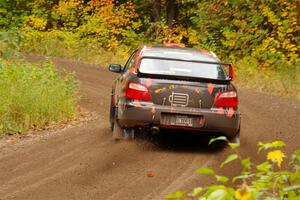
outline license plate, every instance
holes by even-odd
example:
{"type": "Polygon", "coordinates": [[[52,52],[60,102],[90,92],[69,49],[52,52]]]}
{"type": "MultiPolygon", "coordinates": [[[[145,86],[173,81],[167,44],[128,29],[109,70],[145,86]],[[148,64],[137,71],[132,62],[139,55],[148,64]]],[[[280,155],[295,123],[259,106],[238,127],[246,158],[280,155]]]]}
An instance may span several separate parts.
{"type": "Polygon", "coordinates": [[[188,116],[181,115],[177,115],[171,119],[171,125],[185,126],[192,127],[193,125],[193,118],[188,116]]]}

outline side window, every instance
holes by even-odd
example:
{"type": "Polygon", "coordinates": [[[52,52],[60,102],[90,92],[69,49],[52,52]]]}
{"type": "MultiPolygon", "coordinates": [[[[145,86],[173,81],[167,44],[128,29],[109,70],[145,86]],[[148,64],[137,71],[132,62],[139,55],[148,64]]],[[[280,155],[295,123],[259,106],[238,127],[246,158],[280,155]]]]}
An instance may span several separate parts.
{"type": "Polygon", "coordinates": [[[137,51],[134,51],[130,57],[127,61],[124,67],[123,72],[126,72],[130,67],[135,65],[135,56],[137,51]]]}

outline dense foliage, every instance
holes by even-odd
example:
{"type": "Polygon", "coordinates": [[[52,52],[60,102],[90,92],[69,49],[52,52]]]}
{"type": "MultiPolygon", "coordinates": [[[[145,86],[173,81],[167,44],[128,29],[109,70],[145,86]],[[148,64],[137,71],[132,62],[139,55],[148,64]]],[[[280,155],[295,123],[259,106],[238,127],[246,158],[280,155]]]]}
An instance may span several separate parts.
{"type": "Polygon", "coordinates": [[[108,0],[28,0],[18,0],[14,1],[2,0],[0,13],[1,17],[0,28],[20,27],[25,33],[52,32],[56,34],[55,30],[67,32],[78,33],[79,40],[87,40],[110,50],[114,50],[120,46],[134,47],[143,42],[160,43],[167,40],[182,42],[189,46],[201,47],[213,50],[221,56],[235,60],[250,56],[263,64],[261,66],[282,68],[299,61],[299,47],[300,35],[297,17],[299,3],[292,0],[285,1],[279,0],[252,1],[222,0],[197,1],[193,0],[149,0],[145,1],[135,0],[124,0],[120,1],[108,0]]]}
{"type": "MultiPolygon", "coordinates": [[[[300,98],[300,43],[300,32],[298,14],[300,7],[299,1],[289,0],[260,0],[250,1],[226,0],[80,0],[0,0],[0,30],[19,30],[22,38],[22,51],[29,53],[41,53],[46,55],[72,57],[82,60],[105,63],[111,60],[122,60],[134,48],[141,44],[161,44],[167,41],[180,42],[190,47],[202,48],[214,51],[222,60],[235,63],[242,84],[251,85],[262,90],[285,94],[294,94],[300,98]]],[[[5,54],[5,48],[1,47],[0,51],[5,54]]]]}

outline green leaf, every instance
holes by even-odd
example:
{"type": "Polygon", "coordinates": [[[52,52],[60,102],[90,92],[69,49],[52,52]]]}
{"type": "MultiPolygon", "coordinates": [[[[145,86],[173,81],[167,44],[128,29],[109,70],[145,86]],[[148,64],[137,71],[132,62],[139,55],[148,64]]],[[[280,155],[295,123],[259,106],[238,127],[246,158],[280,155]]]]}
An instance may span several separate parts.
{"type": "Polygon", "coordinates": [[[197,175],[198,174],[215,174],[215,171],[213,169],[205,167],[203,167],[196,170],[197,175]]]}
{"type": "Polygon", "coordinates": [[[228,144],[231,149],[236,149],[234,148],[240,147],[240,144],[236,143],[228,143],[228,144]]]}
{"type": "Polygon", "coordinates": [[[258,152],[263,151],[261,150],[266,150],[272,148],[274,148],[283,147],[287,145],[282,141],[277,140],[279,141],[274,141],[271,143],[264,143],[260,141],[259,141],[258,145],[259,149],[258,147],[258,152]]]}
{"type": "Polygon", "coordinates": [[[252,174],[246,173],[248,174],[245,174],[233,177],[232,182],[234,183],[236,180],[241,179],[246,179],[254,176],[257,174],[252,174]]]}
{"type": "Polygon", "coordinates": [[[217,175],[214,176],[216,177],[217,181],[225,183],[229,181],[229,178],[225,176],[217,175]]]}
{"type": "Polygon", "coordinates": [[[274,141],[270,144],[272,144],[273,148],[284,147],[287,145],[282,141],[274,141]]]}
{"type": "Polygon", "coordinates": [[[170,194],[166,195],[165,198],[166,199],[180,199],[184,197],[185,193],[186,192],[181,191],[177,191],[177,192],[170,194]]]}
{"type": "Polygon", "coordinates": [[[227,138],[225,136],[222,136],[218,137],[210,139],[209,144],[207,145],[211,145],[213,142],[218,141],[227,141],[228,142],[227,138]]]}
{"type": "Polygon", "coordinates": [[[251,168],[251,158],[247,157],[249,158],[244,159],[241,161],[241,165],[242,165],[244,170],[250,170],[251,168]]]}
{"type": "Polygon", "coordinates": [[[262,164],[256,166],[256,169],[263,172],[268,172],[269,171],[271,167],[270,163],[266,161],[267,162],[263,162],[262,164]]]}
{"type": "Polygon", "coordinates": [[[220,167],[222,168],[225,164],[229,164],[228,163],[233,161],[237,159],[238,157],[238,155],[236,154],[230,154],[226,159],[225,161],[221,163],[220,167]]]}
{"type": "Polygon", "coordinates": [[[218,189],[209,194],[209,197],[208,195],[207,200],[224,200],[227,195],[227,191],[224,189],[218,189]]]}
{"type": "Polygon", "coordinates": [[[194,197],[199,195],[203,190],[204,192],[204,188],[200,187],[195,187],[197,188],[194,188],[192,193],[190,195],[194,197]]]}

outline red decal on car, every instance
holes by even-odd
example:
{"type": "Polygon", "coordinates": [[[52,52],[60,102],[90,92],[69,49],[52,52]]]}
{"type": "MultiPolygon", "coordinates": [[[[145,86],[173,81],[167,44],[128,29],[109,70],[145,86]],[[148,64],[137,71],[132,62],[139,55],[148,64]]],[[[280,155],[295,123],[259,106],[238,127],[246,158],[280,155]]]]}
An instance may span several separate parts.
{"type": "Polygon", "coordinates": [[[221,106],[219,109],[218,107],[217,113],[220,114],[224,114],[224,110],[221,106]]]}
{"type": "Polygon", "coordinates": [[[134,100],[133,103],[134,106],[137,107],[141,107],[141,104],[139,100],[134,100]]]}
{"type": "Polygon", "coordinates": [[[214,84],[210,83],[208,85],[208,90],[209,94],[212,94],[214,88],[214,84]]]}
{"type": "Polygon", "coordinates": [[[199,119],[199,124],[202,125],[204,124],[204,119],[205,118],[201,117],[199,119]]]}
{"type": "Polygon", "coordinates": [[[133,67],[129,69],[130,73],[136,74],[136,72],[135,67],[134,69],[133,67]]]}
{"type": "Polygon", "coordinates": [[[151,85],[152,84],[152,80],[149,78],[147,78],[146,81],[146,86],[148,89],[151,85]]]}
{"type": "Polygon", "coordinates": [[[154,115],[155,111],[155,107],[153,106],[151,110],[151,111],[154,115]]]}
{"type": "Polygon", "coordinates": [[[227,113],[227,117],[231,118],[234,114],[234,109],[231,107],[230,107],[227,113]]]}

